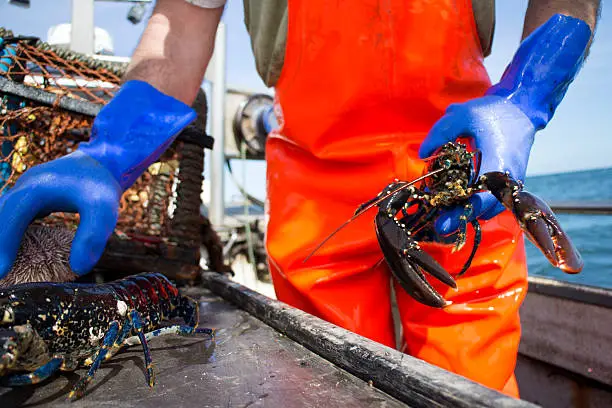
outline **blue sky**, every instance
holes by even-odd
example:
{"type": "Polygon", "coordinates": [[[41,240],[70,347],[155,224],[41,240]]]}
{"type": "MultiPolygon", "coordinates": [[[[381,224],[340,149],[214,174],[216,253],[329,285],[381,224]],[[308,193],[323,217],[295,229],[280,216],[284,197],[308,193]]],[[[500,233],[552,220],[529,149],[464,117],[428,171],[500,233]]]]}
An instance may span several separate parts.
{"type": "MultiPolygon", "coordinates": [[[[537,134],[528,169],[528,175],[545,174],[593,168],[612,167],[612,139],[608,134],[612,115],[608,98],[612,97],[612,78],[610,71],[612,56],[612,26],[607,22],[611,18],[603,7],[600,23],[589,58],[581,72],[568,91],[553,120],[546,129],[537,134]]],[[[229,0],[223,19],[228,28],[227,72],[228,86],[258,91],[269,92],[256,73],[248,36],[244,26],[242,0],[229,0]]],[[[49,26],[70,21],[71,0],[32,0],[32,7],[28,10],[8,5],[6,0],[0,0],[0,25],[22,35],[37,35],[45,40],[49,26]]],[[[493,82],[497,81],[516,50],[520,40],[524,15],[528,1],[524,0],[497,1],[497,20],[492,54],[484,61],[493,82]]],[[[135,47],[146,21],[134,27],[125,17],[130,6],[112,2],[96,2],[96,25],[110,32],[114,39],[115,55],[129,56],[135,47]]],[[[248,177],[246,181],[247,191],[263,199],[265,192],[265,162],[246,163],[248,177]]],[[[227,176],[226,199],[236,197],[238,193],[227,176]]],[[[233,167],[238,177],[242,180],[243,168],[239,162],[233,167]]]]}

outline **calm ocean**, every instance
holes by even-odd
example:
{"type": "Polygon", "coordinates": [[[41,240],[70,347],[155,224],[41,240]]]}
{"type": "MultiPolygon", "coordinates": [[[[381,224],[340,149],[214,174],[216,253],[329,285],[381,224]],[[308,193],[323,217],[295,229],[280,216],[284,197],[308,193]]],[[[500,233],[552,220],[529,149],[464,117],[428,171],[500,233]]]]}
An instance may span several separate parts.
{"type": "MultiPolygon", "coordinates": [[[[573,275],[566,274],[550,265],[542,253],[530,242],[526,240],[528,266],[530,276],[541,276],[588,285],[612,288],[612,215],[589,215],[557,214],[557,218],[582,255],[585,265],[581,274],[573,275]]],[[[563,200],[606,201],[612,200],[612,168],[542,176],[528,177],[525,182],[525,189],[537,195],[548,202],[563,200]]]]}

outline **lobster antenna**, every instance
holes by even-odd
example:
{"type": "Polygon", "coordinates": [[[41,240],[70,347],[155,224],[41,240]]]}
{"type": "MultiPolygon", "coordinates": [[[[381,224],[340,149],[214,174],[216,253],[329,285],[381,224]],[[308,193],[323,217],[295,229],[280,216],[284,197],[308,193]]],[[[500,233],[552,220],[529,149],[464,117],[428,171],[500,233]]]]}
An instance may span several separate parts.
{"type": "Polygon", "coordinates": [[[424,175],[410,182],[406,183],[401,186],[382,196],[365,207],[356,213],[349,219],[337,228],[328,236],[320,243],[314,249],[301,263],[306,263],[321,247],[343,228],[348,224],[364,213],[384,200],[388,197],[426,178],[445,170],[446,169],[440,168],[424,175]]]}

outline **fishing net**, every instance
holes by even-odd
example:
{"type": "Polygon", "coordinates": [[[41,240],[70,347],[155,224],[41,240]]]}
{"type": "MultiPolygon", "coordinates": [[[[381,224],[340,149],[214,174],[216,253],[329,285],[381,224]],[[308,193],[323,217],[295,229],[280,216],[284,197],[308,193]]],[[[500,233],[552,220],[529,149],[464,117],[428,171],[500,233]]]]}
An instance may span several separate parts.
{"type": "MultiPolygon", "coordinates": [[[[89,139],[92,122],[99,109],[110,100],[118,89],[126,64],[99,60],[45,43],[36,38],[14,36],[10,30],[0,29],[0,196],[9,190],[24,172],[33,166],[61,157],[73,151],[80,143],[89,139]]],[[[180,134],[174,143],[122,196],[118,223],[99,267],[128,269],[132,272],[154,269],[165,273],[178,280],[197,278],[203,225],[200,210],[205,148],[212,148],[212,139],[205,134],[207,108],[205,95],[201,90],[194,106],[199,118],[180,134]]],[[[34,223],[76,229],[79,219],[78,214],[55,213],[34,223]]]]}

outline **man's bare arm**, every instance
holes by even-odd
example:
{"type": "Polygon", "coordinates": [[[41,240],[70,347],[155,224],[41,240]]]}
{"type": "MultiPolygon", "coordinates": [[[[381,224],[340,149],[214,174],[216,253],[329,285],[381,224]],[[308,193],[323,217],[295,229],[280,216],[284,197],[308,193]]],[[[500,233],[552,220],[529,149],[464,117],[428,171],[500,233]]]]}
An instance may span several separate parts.
{"type": "Polygon", "coordinates": [[[160,91],[190,105],[194,101],[213,53],[216,32],[224,7],[209,9],[196,6],[185,1],[169,0],[157,0],[157,4],[138,44],[123,80],[139,80],[146,81],[160,91]]]}
{"type": "Polygon", "coordinates": [[[536,29],[547,21],[551,17],[556,14],[561,14],[578,18],[586,22],[590,27],[592,33],[591,40],[592,41],[596,26],[600,16],[600,0],[530,0],[528,6],[525,17],[523,31],[523,40],[536,29]]]}

